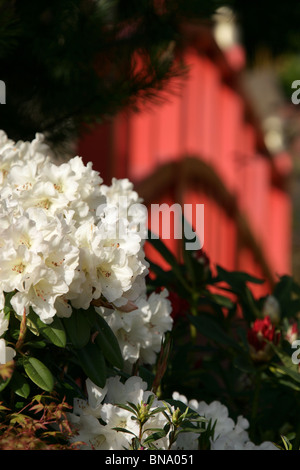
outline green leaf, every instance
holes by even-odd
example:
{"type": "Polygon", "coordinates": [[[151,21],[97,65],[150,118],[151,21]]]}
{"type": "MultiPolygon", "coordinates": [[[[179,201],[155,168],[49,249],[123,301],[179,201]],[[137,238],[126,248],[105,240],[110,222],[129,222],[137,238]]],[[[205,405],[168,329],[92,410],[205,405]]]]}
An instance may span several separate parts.
{"type": "Polygon", "coordinates": [[[232,308],[234,304],[233,303],[229,298],[220,294],[213,294],[209,293],[208,296],[212,301],[221,306],[227,308],[232,308]]]}
{"type": "Polygon", "coordinates": [[[271,365],[270,367],[270,371],[276,374],[286,375],[293,379],[296,382],[300,383],[300,374],[297,372],[295,372],[289,368],[284,366],[279,365],[275,364],[277,365],[271,365]]]}
{"type": "Polygon", "coordinates": [[[285,436],[281,435],[281,438],[283,442],[285,449],[286,450],[293,450],[292,444],[291,443],[285,436]]]}
{"type": "Polygon", "coordinates": [[[90,379],[93,382],[97,385],[102,388],[105,386],[106,380],[106,366],[104,357],[102,352],[96,344],[90,342],[81,349],[76,351],[76,355],[82,368],[85,373],[90,379]]]}
{"type": "Polygon", "coordinates": [[[63,318],[63,323],[69,339],[73,347],[77,349],[81,349],[86,346],[90,338],[91,331],[90,324],[87,317],[83,311],[75,309],[73,309],[72,315],[68,318],[63,318]]]}
{"type": "Polygon", "coordinates": [[[149,413],[149,416],[151,416],[158,413],[165,411],[165,407],[159,407],[155,409],[149,413]]]}
{"type": "Polygon", "coordinates": [[[276,375],[283,376],[287,376],[295,382],[300,384],[300,375],[298,371],[298,365],[293,363],[291,357],[286,352],[282,350],[277,346],[272,343],[270,343],[274,351],[279,358],[281,360],[282,364],[275,363],[270,365],[270,371],[276,375]]]}
{"type": "Polygon", "coordinates": [[[131,404],[130,405],[128,404],[129,405],[121,404],[118,404],[114,405],[136,415],[137,413],[137,406],[136,408],[135,404],[133,408],[131,404]]]}
{"type": "Polygon", "coordinates": [[[293,279],[292,277],[287,275],[282,275],[284,276],[281,276],[279,281],[276,285],[274,289],[273,294],[278,300],[281,304],[283,304],[290,299],[293,288],[293,279]]]}
{"type": "Polygon", "coordinates": [[[19,396],[26,398],[29,396],[30,390],[30,386],[24,376],[17,371],[16,372],[15,370],[10,383],[10,386],[15,393],[19,396]]]}
{"type": "Polygon", "coordinates": [[[167,434],[167,432],[163,429],[153,433],[144,440],[145,441],[143,442],[148,444],[156,441],[160,439],[165,437],[167,434]]]}
{"type": "Polygon", "coordinates": [[[114,430],[119,432],[128,433],[135,436],[136,437],[137,437],[134,433],[130,431],[125,428],[119,427],[114,427],[116,428],[111,428],[114,430]]]}
{"type": "Polygon", "coordinates": [[[226,347],[231,347],[235,349],[240,351],[241,349],[240,345],[223,330],[219,323],[211,315],[207,315],[202,312],[200,316],[196,317],[192,316],[188,316],[191,322],[196,328],[196,330],[208,339],[213,341],[217,344],[226,347]]]}
{"type": "Polygon", "coordinates": [[[0,380],[0,392],[2,392],[7,386],[10,383],[11,379],[12,378],[9,378],[5,380],[4,381],[1,377],[0,380]]]}
{"type": "Polygon", "coordinates": [[[201,433],[205,432],[207,431],[203,428],[201,428],[189,425],[189,426],[184,424],[183,422],[182,428],[178,430],[178,434],[181,433],[191,432],[200,434],[201,433]]]}
{"type": "Polygon", "coordinates": [[[298,298],[296,299],[288,299],[282,303],[284,306],[284,314],[286,318],[293,317],[297,315],[297,314],[300,310],[300,299],[298,298]]]}
{"type": "Polygon", "coordinates": [[[128,401],[127,404],[133,409],[137,412],[138,412],[138,407],[133,403],[128,401]]]}
{"type": "Polygon", "coordinates": [[[98,315],[96,319],[96,326],[98,334],[95,339],[95,342],[102,351],[107,361],[117,368],[122,369],[124,364],[124,362],[118,341],[113,332],[105,320],[101,315],[98,315]]]}
{"type": "Polygon", "coordinates": [[[31,332],[36,336],[39,336],[40,333],[37,325],[35,319],[33,322],[32,317],[37,314],[34,313],[34,311],[31,315],[31,311],[29,315],[27,315],[26,321],[26,325],[31,332]]]}
{"type": "Polygon", "coordinates": [[[149,230],[148,233],[148,239],[151,244],[163,257],[168,263],[172,268],[178,269],[178,263],[175,256],[173,254],[162,241],[162,240],[155,235],[149,230]]]}
{"type": "Polygon", "coordinates": [[[16,292],[15,291],[11,291],[13,292],[5,293],[5,307],[9,310],[13,310],[12,306],[11,305],[11,300],[13,296],[14,296],[16,292]]]}
{"type": "Polygon", "coordinates": [[[151,260],[147,258],[146,257],[146,261],[149,263],[151,271],[156,274],[159,279],[159,285],[161,285],[161,283],[165,285],[168,285],[172,280],[172,276],[175,278],[173,275],[172,271],[167,271],[163,270],[160,266],[156,264],[151,260]]]}
{"type": "Polygon", "coordinates": [[[65,348],[66,344],[66,335],[63,324],[59,317],[55,316],[51,324],[45,324],[32,309],[27,317],[36,327],[39,333],[45,338],[56,346],[61,348],[65,348]]]}
{"type": "MultiPolygon", "coordinates": [[[[300,385],[296,385],[293,381],[285,380],[278,378],[278,383],[286,387],[292,388],[291,389],[296,391],[299,392],[300,390],[300,385]]],[[[276,373],[276,371],[273,372],[276,373]]]]}
{"type": "Polygon", "coordinates": [[[153,394],[149,395],[149,396],[147,400],[147,404],[149,407],[149,409],[152,405],[155,399],[155,395],[153,394]]]}
{"type": "Polygon", "coordinates": [[[280,348],[273,343],[270,343],[270,344],[284,366],[299,377],[300,379],[300,375],[298,372],[298,364],[294,364],[292,360],[292,357],[280,348]]]}
{"type": "MultiPolygon", "coordinates": [[[[243,311],[243,316],[250,322],[259,317],[260,311],[257,306],[253,295],[251,291],[247,285],[249,283],[261,284],[265,282],[263,279],[260,279],[243,272],[235,271],[227,271],[219,266],[217,266],[217,271],[218,273],[217,278],[214,279],[214,282],[225,282],[230,286],[230,290],[239,296],[239,298],[243,311]]],[[[218,286],[223,290],[229,290],[221,286],[218,286]]]]}
{"type": "Polygon", "coordinates": [[[54,379],[52,374],[48,368],[39,360],[33,357],[23,357],[23,363],[24,369],[29,378],[39,387],[44,390],[50,392],[53,390],[54,384],[54,379]]]}
{"type": "Polygon", "coordinates": [[[173,406],[175,408],[179,408],[179,409],[181,413],[185,413],[187,412],[189,416],[193,417],[193,421],[206,422],[207,422],[207,419],[201,416],[196,412],[190,408],[185,404],[182,401],[178,400],[171,399],[167,398],[163,402],[172,414],[172,410],[168,407],[173,406]]]}
{"type": "Polygon", "coordinates": [[[218,265],[217,264],[217,269],[218,275],[220,279],[226,282],[233,287],[239,287],[247,282],[258,284],[262,284],[266,281],[263,279],[258,278],[241,271],[228,271],[218,265]]]}
{"type": "Polygon", "coordinates": [[[187,291],[191,291],[190,287],[183,276],[180,266],[176,258],[173,254],[162,241],[161,239],[157,238],[148,230],[149,235],[148,240],[150,244],[154,247],[171,267],[174,274],[181,283],[186,289],[187,291]]]}

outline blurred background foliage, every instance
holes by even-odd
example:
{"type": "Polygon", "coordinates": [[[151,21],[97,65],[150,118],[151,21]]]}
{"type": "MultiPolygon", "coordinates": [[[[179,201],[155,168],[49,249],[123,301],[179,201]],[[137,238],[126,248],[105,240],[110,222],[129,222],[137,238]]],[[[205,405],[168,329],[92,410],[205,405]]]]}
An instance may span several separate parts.
{"type": "MultiPolygon", "coordinates": [[[[187,22],[212,24],[214,11],[225,3],[218,0],[138,0],[52,0],[0,0],[0,77],[6,84],[7,105],[1,108],[0,125],[12,139],[31,140],[37,131],[45,133],[52,145],[66,143],[70,138],[77,136],[82,123],[100,122],[112,116],[125,106],[137,106],[140,99],[155,100],[170,78],[185,73],[184,65],[175,60],[174,51],[182,46],[181,26],[187,22]]],[[[299,52],[299,32],[300,6],[295,0],[289,1],[289,7],[280,1],[246,2],[228,0],[226,4],[232,7],[236,14],[242,33],[241,39],[246,51],[249,65],[254,64],[259,57],[266,56],[273,58],[292,57],[282,76],[289,86],[289,71],[291,67],[299,67],[295,57],[299,52]]]]}

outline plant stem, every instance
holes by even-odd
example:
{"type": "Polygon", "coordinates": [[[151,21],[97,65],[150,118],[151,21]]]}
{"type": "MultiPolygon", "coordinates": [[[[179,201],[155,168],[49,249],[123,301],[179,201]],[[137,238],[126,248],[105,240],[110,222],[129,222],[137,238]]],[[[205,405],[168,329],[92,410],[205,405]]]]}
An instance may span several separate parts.
{"type": "MultiPolygon", "coordinates": [[[[197,292],[193,292],[192,297],[191,312],[193,316],[197,316],[198,312],[198,294],[197,292]]],[[[192,342],[195,343],[197,335],[197,331],[196,327],[192,324],[190,324],[190,333],[192,342]]]]}

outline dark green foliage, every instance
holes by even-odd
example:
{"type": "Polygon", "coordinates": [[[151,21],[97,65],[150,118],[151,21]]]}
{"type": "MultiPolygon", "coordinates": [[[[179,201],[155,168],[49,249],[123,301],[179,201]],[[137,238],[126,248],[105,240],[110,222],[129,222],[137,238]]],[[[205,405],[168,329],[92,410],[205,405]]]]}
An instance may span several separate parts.
{"type": "Polygon", "coordinates": [[[287,334],[291,325],[297,326],[299,332],[299,286],[288,274],[279,278],[270,294],[278,300],[281,314],[275,329],[281,334],[279,344],[269,343],[272,350],[270,355],[259,361],[252,355],[248,334],[255,320],[264,318],[263,307],[267,296],[257,298],[253,295],[251,285],[264,282],[243,272],[230,272],[218,266],[215,274],[208,262],[204,251],[195,252],[186,250],[182,257],[184,263],[177,262],[165,246],[161,249],[162,242],[149,237],[149,241],[171,265],[170,271],[162,271],[150,262],[150,268],[156,276],[153,280],[149,278],[149,289],[164,286],[168,289],[173,306],[174,325],[171,334],[172,346],[164,376],[160,381],[160,392],[163,397],[169,397],[174,390],[190,398],[210,403],[216,399],[229,408],[229,416],[235,419],[240,415],[248,419],[250,426],[249,432],[251,440],[258,444],[266,440],[276,442],[280,445],[281,440],[280,433],[293,436],[293,445],[299,448],[300,436],[298,421],[300,406],[299,398],[300,384],[299,365],[292,363],[292,356],[295,351],[287,334]]]}
{"type": "MultiPolygon", "coordinates": [[[[137,105],[137,98],[156,99],[158,91],[167,83],[169,78],[182,73],[183,67],[174,61],[173,46],[180,43],[180,25],[188,12],[181,1],[167,2],[167,9],[160,10],[155,1],[89,0],[55,0],[51,1],[1,0],[0,7],[0,41],[0,79],[6,83],[6,105],[1,107],[0,126],[14,140],[32,140],[36,132],[43,132],[52,144],[64,143],[68,137],[77,137],[81,124],[105,120],[127,106],[137,105]],[[140,58],[143,64],[140,68],[140,58]]],[[[211,14],[213,5],[204,11],[211,14]]]]}
{"type": "Polygon", "coordinates": [[[67,396],[71,400],[77,396],[82,396],[83,391],[76,383],[76,379],[83,382],[88,377],[99,386],[104,387],[107,376],[112,373],[113,368],[123,369],[123,359],[117,339],[104,319],[99,317],[92,305],[88,310],[75,310],[70,318],[61,319],[56,316],[51,324],[44,324],[33,310],[21,320],[17,317],[10,304],[11,295],[7,293],[5,310],[10,322],[10,327],[5,339],[16,349],[16,355],[13,361],[0,366],[0,399],[5,403],[10,401],[12,396],[28,400],[36,393],[43,391],[49,392],[58,391],[63,396],[67,396]]]}
{"type": "MultiPolygon", "coordinates": [[[[43,132],[53,148],[79,136],[83,123],[91,124],[109,119],[126,106],[137,110],[145,100],[150,103],[161,99],[161,90],[169,92],[169,78],[176,76],[183,76],[186,71],[183,63],[175,59],[174,52],[180,50],[185,41],[181,26],[187,22],[212,24],[212,15],[223,2],[219,0],[167,0],[163,2],[155,0],[136,1],[120,0],[39,0],[0,0],[0,79],[6,83],[6,105],[1,107],[0,126],[14,140],[32,140],[36,132],[43,132]]],[[[275,56],[288,52],[299,52],[299,36],[298,27],[300,12],[296,0],[289,3],[289,8],[279,2],[260,2],[258,10],[253,2],[242,2],[228,0],[227,4],[234,8],[241,26],[243,43],[250,61],[258,49],[265,47],[275,56]]]]}

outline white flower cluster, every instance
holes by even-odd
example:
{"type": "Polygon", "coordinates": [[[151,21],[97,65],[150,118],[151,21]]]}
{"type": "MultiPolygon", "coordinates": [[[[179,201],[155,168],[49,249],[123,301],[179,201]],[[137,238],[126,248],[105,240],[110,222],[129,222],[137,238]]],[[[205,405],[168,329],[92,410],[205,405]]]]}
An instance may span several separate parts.
{"type": "Polygon", "coordinates": [[[96,309],[105,319],[117,338],[128,371],[130,371],[129,367],[139,359],[141,363],[148,364],[154,364],[161,347],[161,341],[167,331],[171,330],[173,321],[171,315],[171,303],[168,298],[168,291],[165,289],[158,293],[152,292],[148,298],[145,294],[140,296],[135,302],[136,308],[128,312],[116,309],[112,313],[112,309],[101,307],[96,309]]]}
{"type": "Polygon", "coordinates": [[[31,307],[45,323],[51,323],[54,316],[71,316],[72,307],[87,309],[92,301],[102,296],[117,307],[125,306],[129,301],[134,301],[145,292],[145,277],[148,271],[143,249],[146,219],[139,197],[128,180],[113,180],[111,186],[104,185],[99,173],[93,170],[91,163],[85,165],[79,156],[57,166],[51,158],[50,151],[39,133],[32,142],[14,142],[1,130],[0,135],[0,309],[4,302],[4,293],[15,291],[11,303],[17,314],[21,315],[31,307]]]}
{"type": "MultiPolygon", "coordinates": [[[[210,419],[213,426],[215,422],[214,436],[211,440],[211,450],[279,450],[273,443],[266,441],[259,445],[255,445],[250,439],[247,430],[249,427],[249,421],[242,416],[238,416],[236,424],[230,416],[226,406],[217,401],[208,404],[203,401],[198,402],[196,399],[189,400],[184,396],[175,391],[171,397],[175,400],[179,400],[204,417],[209,421],[210,419]]],[[[181,433],[176,442],[176,449],[188,449],[192,450],[197,449],[199,435],[195,433],[181,433]]]]}
{"type": "MultiPolygon", "coordinates": [[[[139,423],[131,418],[134,413],[117,405],[131,403],[137,406],[143,402],[147,402],[149,396],[154,394],[147,390],[147,385],[139,376],[132,376],[123,384],[119,376],[108,378],[104,389],[99,388],[87,378],[86,385],[89,400],[78,399],[74,401],[73,413],[69,413],[69,421],[77,431],[77,435],[73,437],[73,441],[80,441],[84,443],[82,449],[88,450],[92,449],[99,450],[125,450],[130,448],[133,435],[139,436],[139,423]],[[113,428],[125,428],[129,433],[118,431],[113,428]]],[[[194,400],[188,401],[186,397],[174,391],[172,398],[181,402],[202,416],[215,423],[214,437],[211,441],[211,450],[278,450],[274,444],[267,442],[257,445],[250,441],[247,430],[249,423],[244,417],[239,416],[236,423],[230,418],[227,407],[216,401],[208,404],[194,400]]],[[[190,432],[180,433],[171,450],[197,450],[199,434],[194,433],[190,432]]],[[[164,414],[160,412],[152,415],[144,428],[147,438],[147,428],[163,429],[168,421],[164,414]]],[[[157,440],[155,444],[158,449],[167,450],[169,445],[169,438],[167,436],[157,440]]],[[[163,402],[155,397],[150,410],[163,406],[163,402]]],[[[176,410],[172,405],[171,410],[176,410]]]]}
{"type": "MultiPolygon", "coordinates": [[[[122,383],[119,376],[108,378],[104,389],[99,388],[87,378],[86,384],[88,395],[88,401],[80,399],[75,399],[74,404],[73,413],[69,413],[69,421],[77,430],[77,434],[72,441],[80,441],[84,443],[82,450],[120,450],[129,449],[134,434],[139,436],[139,425],[136,420],[131,419],[133,413],[118,406],[120,404],[126,405],[127,401],[136,405],[147,402],[147,399],[153,393],[147,390],[147,385],[140,377],[134,376],[130,377],[125,383],[122,383]],[[126,433],[117,431],[113,428],[120,428],[127,429],[131,433],[126,433]]],[[[166,423],[166,419],[161,412],[152,416],[147,423],[145,430],[149,428],[162,428],[166,423]]],[[[167,448],[167,442],[165,438],[161,438],[155,443],[162,448],[167,448]]],[[[151,410],[163,404],[155,398],[151,406],[151,410]]]]}

